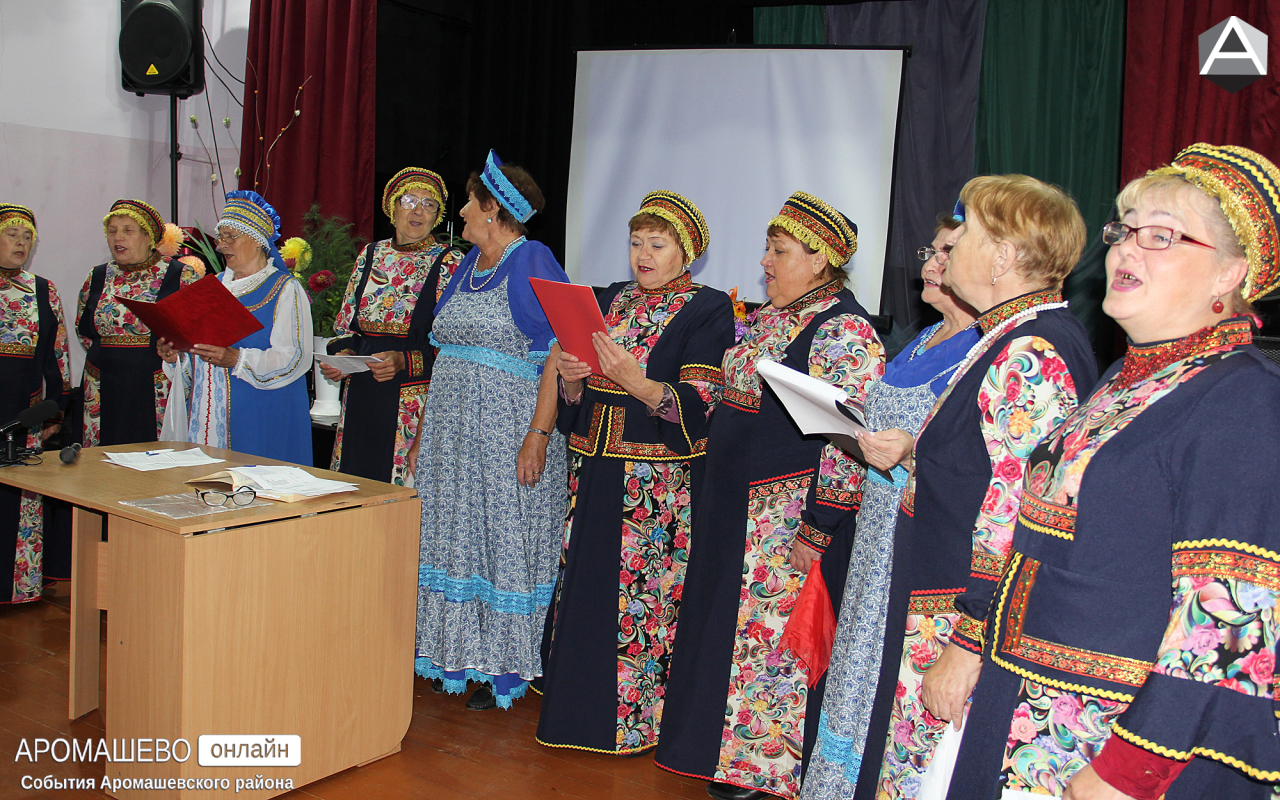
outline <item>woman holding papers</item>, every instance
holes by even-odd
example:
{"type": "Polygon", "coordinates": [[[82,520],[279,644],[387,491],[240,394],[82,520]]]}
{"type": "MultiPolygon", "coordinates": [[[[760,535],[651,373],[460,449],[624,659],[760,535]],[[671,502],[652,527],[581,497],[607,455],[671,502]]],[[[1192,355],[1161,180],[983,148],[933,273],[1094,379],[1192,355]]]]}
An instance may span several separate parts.
{"type": "Polygon", "coordinates": [[[585,362],[568,353],[560,354],[561,402],[560,426],[570,434],[570,509],[537,737],[542,744],[626,755],[638,753],[657,745],[664,691],[690,543],[691,500],[705,462],[707,421],[724,388],[720,363],[735,334],[732,304],[725,293],[693,282],[687,267],[705,252],[709,236],[704,216],[692,202],[673,192],[657,191],[647,194],[629,224],[632,281],[612,284],[599,299],[609,334],[596,333],[595,350],[604,374],[594,374],[585,362]]]}
{"type": "MultiPolygon", "coordinates": [[[[68,343],[60,298],[53,283],[24,269],[36,244],[36,222],[33,212],[25,206],[0,203],[0,376],[0,425],[9,422],[43,399],[62,401],[70,387],[68,343]]],[[[44,501],[40,495],[0,485],[0,582],[0,604],[26,602],[40,599],[43,586],[44,529],[44,501]]],[[[37,438],[28,439],[24,428],[19,446],[37,446],[37,438]]]]}
{"type": "Polygon", "coordinates": [[[1127,354],[1030,455],[1011,553],[988,624],[988,641],[950,796],[988,799],[1001,790],[1029,797],[1242,800],[1273,798],[1280,773],[1275,692],[1280,562],[1280,497],[1274,487],[1280,460],[1280,373],[1252,344],[1252,302],[1280,286],[1280,168],[1247,148],[1200,144],[1188,146],[1168,164],[1126,185],[1116,201],[1119,220],[1105,225],[1107,291],[1102,307],[1130,339],[1127,354]]]}
{"type": "Polygon", "coordinates": [[[197,343],[191,355],[177,353],[162,339],[159,348],[171,374],[182,373],[183,382],[191,387],[187,410],[189,441],[310,466],[312,453],[307,391],[303,377],[312,363],[312,328],[310,306],[300,282],[290,274],[274,244],[279,237],[279,219],[272,207],[254,191],[229,192],[218,226],[218,249],[227,261],[220,278],[223,284],[264,326],[227,348],[197,343]]]}
{"type": "Polygon", "coordinates": [[[1084,223],[1074,201],[1064,191],[1024,175],[976,177],[963,187],[959,211],[963,218],[942,282],[977,311],[982,338],[970,349],[918,433],[897,525],[883,657],[855,796],[909,798],[940,782],[944,788],[981,661],[988,609],[1009,552],[1027,457],[1040,440],[1075,407],[1078,393],[1094,383],[1097,368],[1084,330],[1061,299],[1061,284],[1078,260],[1085,241],[1084,223]]]}
{"type": "Polygon", "coordinates": [[[481,173],[470,176],[467,203],[461,210],[463,237],[477,245],[465,257],[438,304],[430,341],[439,348],[419,435],[415,485],[422,501],[416,672],[444,690],[461,693],[470,679],[480,684],[466,703],[472,709],[506,708],[526,691],[528,681],[542,674],[540,643],[555,578],[568,489],[564,437],[556,431],[556,361],[560,349],[530,283],[531,276],[567,283],[567,277],[546,246],[525,239],[525,224],[543,205],[542,194],[525,169],[504,165],[491,150],[481,173]]]}
{"type": "Polygon", "coordinates": [[[157,355],[155,335],[119,301],[120,297],[153,303],[200,278],[192,267],[172,259],[184,237],[179,227],[164,222],[156,210],[143,201],[122,199],[115,202],[102,222],[112,260],[91,269],[79,295],[76,330],[86,351],[83,379],[84,401],[83,443],[85,447],[151,441],[158,439],[171,387],[157,355]]]}
{"type": "Polygon", "coordinates": [[[872,435],[859,437],[861,450],[870,465],[857,518],[853,549],[832,655],[818,738],[805,775],[802,798],[842,798],[851,796],[857,780],[880,663],[892,565],[894,532],[915,434],[962,359],[978,338],[974,311],[941,282],[961,221],[952,214],[940,216],[931,246],[921,248],[923,289],[921,298],[942,314],[943,320],[927,328],[887,365],[882,379],[869,387],[863,411],[872,435]]]}
{"type": "Polygon", "coordinates": [[[763,390],[756,364],[766,358],[828,381],[861,402],[866,386],[884,373],[884,350],[865,312],[845,285],[845,266],[857,248],[856,227],[845,216],[815,196],[797,192],[770,223],[762,266],[770,303],[757,311],[740,342],[728,349],[723,358],[724,394],[710,424],[704,480],[697,489],[690,556],[655,762],[664,769],[713,781],[708,791],[717,798],[797,797],[804,758],[811,748],[823,684],[779,641],[804,583],[818,576],[838,595],[843,586],[851,542],[835,534],[857,510],[865,471],[849,455],[821,438],[802,436],[773,392],[763,390]]]}
{"type": "MultiPolygon", "coordinates": [[[[327,345],[331,354],[374,356],[380,361],[370,364],[370,371],[352,374],[346,380],[330,469],[399,485],[413,485],[413,468],[409,456],[415,442],[428,389],[435,352],[428,340],[435,306],[463,255],[461,251],[436,241],[430,232],[443,218],[442,210],[448,195],[442,178],[437,173],[409,166],[395,174],[383,190],[382,208],[395,225],[395,238],[370,244],[357,260],[333,326],[338,337],[327,345]],[[357,423],[347,437],[348,418],[357,423]]],[[[321,371],[333,381],[345,377],[336,367],[322,364],[321,371]]]]}

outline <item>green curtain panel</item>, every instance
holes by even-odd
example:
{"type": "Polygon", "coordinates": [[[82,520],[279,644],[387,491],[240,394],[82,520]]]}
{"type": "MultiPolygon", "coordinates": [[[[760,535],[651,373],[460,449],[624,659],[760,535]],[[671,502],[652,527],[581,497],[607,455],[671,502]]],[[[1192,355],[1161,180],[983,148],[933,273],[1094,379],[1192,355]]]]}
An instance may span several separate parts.
{"type": "Polygon", "coordinates": [[[1111,216],[1114,199],[1118,191],[1126,9],[1125,0],[989,0],[978,106],[975,161],[975,173],[1025,173],[1065,188],[1077,200],[1088,228],[1088,241],[1083,259],[1066,282],[1065,292],[1073,311],[1089,331],[1101,365],[1107,365],[1115,354],[1115,327],[1100,309],[1105,292],[1104,247],[1100,241],[1100,228],[1111,216]]]}
{"type": "Polygon", "coordinates": [[[753,40],[755,44],[774,45],[820,45],[825,43],[825,34],[824,5],[805,5],[801,6],[760,7],[753,8],[753,40]]]}

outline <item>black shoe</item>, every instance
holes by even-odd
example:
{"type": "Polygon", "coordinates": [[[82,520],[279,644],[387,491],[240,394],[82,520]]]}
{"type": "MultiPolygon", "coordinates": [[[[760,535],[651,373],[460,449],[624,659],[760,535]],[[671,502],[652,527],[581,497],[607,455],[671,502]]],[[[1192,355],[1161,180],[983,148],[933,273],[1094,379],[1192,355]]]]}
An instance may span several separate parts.
{"type": "Polygon", "coordinates": [[[720,782],[709,782],[707,786],[707,794],[718,800],[767,800],[776,796],[760,790],[755,790],[720,782]]]}
{"type": "Polygon", "coordinates": [[[479,711],[492,709],[497,707],[497,702],[490,686],[486,683],[481,683],[474,691],[470,697],[466,702],[467,709],[479,711]]]}
{"type": "Polygon", "coordinates": [[[441,694],[445,693],[442,678],[435,678],[430,680],[430,686],[432,691],[437,694],[441,694]]]}

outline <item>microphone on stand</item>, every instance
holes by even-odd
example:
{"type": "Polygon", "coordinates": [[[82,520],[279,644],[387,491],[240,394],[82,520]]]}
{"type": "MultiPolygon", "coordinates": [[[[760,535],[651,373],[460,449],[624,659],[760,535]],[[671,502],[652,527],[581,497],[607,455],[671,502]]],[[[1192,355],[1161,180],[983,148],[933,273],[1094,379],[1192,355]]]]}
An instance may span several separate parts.
{"type": "Polygon", "coordinates": [[[81,445],[78,443],[74,443],[61,450],[59,457],[61,462],[68,465],[73,463],[77,460],[81,450],[81,445]]]}

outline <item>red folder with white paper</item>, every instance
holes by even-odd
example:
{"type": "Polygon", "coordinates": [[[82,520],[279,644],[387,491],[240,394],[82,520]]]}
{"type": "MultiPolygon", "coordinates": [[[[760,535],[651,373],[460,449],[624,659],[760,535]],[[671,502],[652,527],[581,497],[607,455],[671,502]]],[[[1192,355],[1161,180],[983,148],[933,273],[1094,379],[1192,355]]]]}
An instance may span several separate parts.
{"type": "Polygon", "coordinates": [[[596,375],[602,372],[592,340],[592,333],[606,331],[605,322],[593,289],[587,286],[530,278],[531,285],[550,323],[562,350],[588,364],[596,375]]]}

